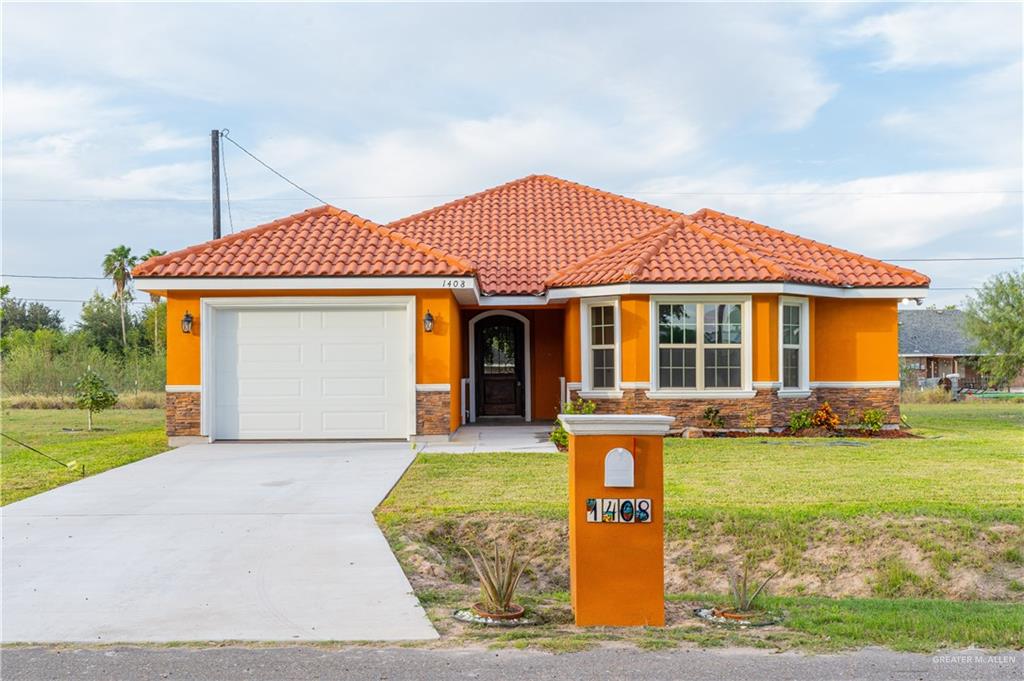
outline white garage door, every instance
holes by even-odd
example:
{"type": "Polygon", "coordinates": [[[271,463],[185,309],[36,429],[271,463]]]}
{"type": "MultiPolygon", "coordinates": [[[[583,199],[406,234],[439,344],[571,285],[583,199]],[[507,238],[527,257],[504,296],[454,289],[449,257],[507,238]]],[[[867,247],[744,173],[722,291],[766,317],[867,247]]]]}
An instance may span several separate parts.
{"type": "Polygon", "coordinates": [[[405,307],[359,307],[223,309],[215,311],[213,420],[214,439],[298,439],[403,438],[409,436],[411,407],[410,338],[405,307]]]}

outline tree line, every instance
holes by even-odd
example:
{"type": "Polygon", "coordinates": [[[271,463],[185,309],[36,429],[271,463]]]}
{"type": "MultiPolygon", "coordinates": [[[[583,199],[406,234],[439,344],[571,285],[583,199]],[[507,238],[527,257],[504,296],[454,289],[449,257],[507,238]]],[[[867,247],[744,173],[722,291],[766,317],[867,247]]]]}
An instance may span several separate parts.
{"type": "Polygon", "coordinates": [[[41,302],[18,299],[7,285],[0,288],[0,361],[2,365],[2,385],[5,394],[71,394],[77,381],[90,369],[119,391],[133,390],[162,391],[165,383],[165,343],[166,305],[159,296],[151,295],[147,305],[134,307],[135,293],[132,286],[131,270],[138,263],[164,253],[152,248],[142,256],[134,256],[129,247],[120,244],[107,253],[100,264],[100,271],[113,282],[114,292],[109,297],[96,290],[82,306],[79,319],[68,327],[60,312],[41,302]]]}

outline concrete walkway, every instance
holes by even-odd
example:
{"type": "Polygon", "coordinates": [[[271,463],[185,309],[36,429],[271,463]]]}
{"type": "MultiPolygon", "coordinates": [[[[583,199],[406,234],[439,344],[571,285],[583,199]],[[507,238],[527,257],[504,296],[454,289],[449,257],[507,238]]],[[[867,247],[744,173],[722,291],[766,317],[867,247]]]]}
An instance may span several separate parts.
{"type": "Polygon", "coordinates": [[[504,425],[496,424],[478,425],[468,424],[461,427],[454,433],[449,442],[429,442],[419,445],[420,451],[454,453],[521,452],[558,452],[548,438],[552,428],[552,422],[515,423],[511,425],[504,425]]]}
{"type": "Polygon", "coordinates": [[[438,637],[370,513],[413,460],[409,443],[218,444],[188,446],[73,483],[8,506],[2,509],[3,537],[2,638],[3,642],[68,642],[254,640],[406,640],[438,637]]]}

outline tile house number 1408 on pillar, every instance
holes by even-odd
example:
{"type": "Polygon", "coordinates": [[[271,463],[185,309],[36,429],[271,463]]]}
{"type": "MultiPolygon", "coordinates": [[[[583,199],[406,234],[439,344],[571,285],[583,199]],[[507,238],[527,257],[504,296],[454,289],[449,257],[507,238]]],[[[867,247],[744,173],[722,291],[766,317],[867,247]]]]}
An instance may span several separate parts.
{"type": "Polygon", "coordinates": [[[586,502],[586,516],[587,522],[596,523],[650,523],[652,508],[651,499],[588,498],[586,502]]]}

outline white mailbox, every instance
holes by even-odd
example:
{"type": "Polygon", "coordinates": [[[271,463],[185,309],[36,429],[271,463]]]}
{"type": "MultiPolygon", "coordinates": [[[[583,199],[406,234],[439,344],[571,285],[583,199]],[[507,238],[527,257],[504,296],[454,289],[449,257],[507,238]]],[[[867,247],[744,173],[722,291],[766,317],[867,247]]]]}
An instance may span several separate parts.
{"type": "Polygon", "coordinates": [[[634,487],[634,459],[632,453],[623,448],[614,448],[606,454],[604,465],[604,487],[634,487]]]}

